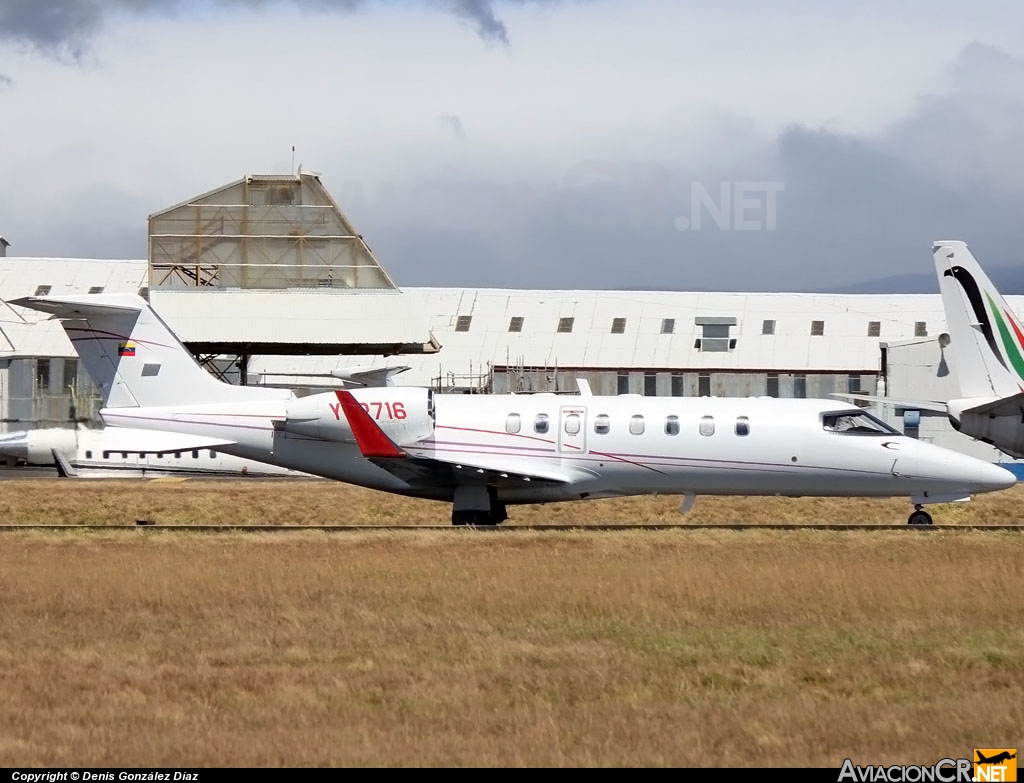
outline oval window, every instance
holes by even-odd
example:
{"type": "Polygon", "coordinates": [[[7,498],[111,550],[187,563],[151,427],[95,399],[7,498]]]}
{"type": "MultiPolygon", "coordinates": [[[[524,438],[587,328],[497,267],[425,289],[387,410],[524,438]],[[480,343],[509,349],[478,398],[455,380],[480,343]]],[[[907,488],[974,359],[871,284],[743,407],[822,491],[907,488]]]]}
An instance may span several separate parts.
{"type": "Polygon", "coordinates": [[[735,428],[736,435],[741,436],[745,436],[749,435],[749,419],[745,416],[741,416],[737,418],[735,428]]]}
{"type": "Polygon", "coordinates": [[[600,414],[595,417],[594,426],[594,432],[597,434],[607,434],[610,430],[610,417],[605,414],[600,414]]]}
{"type": "Polygon", "coordinates": [[[571,413],[566,416],[564,426],[565,433],[571,435],[575,435],[579,433],[581,428],[581,423],[579,414],[571,413]]]}
{"type": "Polygon", "coordinates": [[[679,434],[680,430],[679,417],[675,415],[671,415],[666,418],[665,427],[665,434],[673,436],[679,434]]]}
{"type": "Polygon", "coordinates": [[[633,415],[630,420],[629,427],[629,432],[634,435],[639,435],[643,434],[645,427],[643,415],[633,415]]]}
{"type": "Polygon", "coordinates": [[[520,432],[521,428],[521,418],[519,413],[510,413],[506,418],[506,432],[510,434],[516,434],[520,432]]]}
{"type": "Polygon", "coordinates": [[[536,415],[534,427],[536,433],[541,434],[547,433],[549,429],[549,419],[548,414],[542,413],[536,415]]]}
{"type": "Polygon", "coordinates": [[[703,416],[700,421],[699,426],[699,433],[703,436],[710,436],[714,434],[715,430],[714,418],[711,416],[703,416]]]}

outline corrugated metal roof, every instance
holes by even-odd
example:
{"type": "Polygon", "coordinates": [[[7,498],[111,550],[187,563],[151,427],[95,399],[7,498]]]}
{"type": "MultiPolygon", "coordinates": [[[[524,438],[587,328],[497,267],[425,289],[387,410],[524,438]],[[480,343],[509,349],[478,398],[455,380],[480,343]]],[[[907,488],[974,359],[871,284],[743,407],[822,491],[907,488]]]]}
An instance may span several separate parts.
{"type": "MultiPolygon", "coordinates": [[[[437,355],[380,357],[297,356],[257,357],[250,363],[250,372],[324,372],[351,364],[409,365],[414,369],[396,379],[405,384],[425,383],[445,372],[464,374],[486,371],[488,363],[517,366],[710,370],[877,371],[880,343],[915,338],[918,321],[930,336],[946,329],[940,295],[831,295],[823,294],[407,288],[399,292],[318,290],[264,291],[212,290],[152,292],[153,305],[184,341],[290,341],[302,344],[424,342],[431,332],[443,348],[437,355]],[[736,341],[733,350],[708,352],[694,347],[703,332],[696,319],[736,318],[727,335],[736,341]],[[561,318],[573,318],[571,333],[557,331],[561,318]],[[523,318],[521,332],[509,332],[511,318],[523,318]],[[621,333],[612,333],[612,319],[626,319],[621,333]],[[674,319],[674,332],[662,334],[663,319],[674,319]],[[459,316],[469,316],[465,331],[455,331],[459,316]],[[822,321],[822,335],[812,335],[812,321],[822,321]],[[774,334],[763,334],[765,320],[774,321],[774,334]],[[869,336],[870,321],[879,322],[878,336],[869,336]]],[[[6,258],[0,264],[0,291],[4,300],[34,294],[38,285],[51,284],[51,293],[80,293],[101,284],[107,292],[135,292],[146,283],[146,261],[6,258]]],[[[6,352],[27,355],[72,356],[71,347],[56,323],[30,329],[21,318],[33,323],[45,315],[8,307],[0,310],[0,325],[9,342],[6,352]]],[[[1006,298],[1019,313],[1024,307],[1024,296],[1006,298]]]]}

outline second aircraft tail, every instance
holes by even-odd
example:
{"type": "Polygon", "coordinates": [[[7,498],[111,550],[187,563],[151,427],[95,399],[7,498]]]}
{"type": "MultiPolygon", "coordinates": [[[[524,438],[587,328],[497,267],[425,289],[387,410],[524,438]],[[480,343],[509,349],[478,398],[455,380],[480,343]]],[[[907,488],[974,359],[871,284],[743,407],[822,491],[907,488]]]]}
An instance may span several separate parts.
{"type": "Polygon", "coordinates": [[[933,244],[933,254],[945,311],[954,367],[959,381],[961,395],[966,398],[987,397],[1006,397],[1024,392],[1024,328],[971,253],[963,241],[938,241],[933,244]]]}

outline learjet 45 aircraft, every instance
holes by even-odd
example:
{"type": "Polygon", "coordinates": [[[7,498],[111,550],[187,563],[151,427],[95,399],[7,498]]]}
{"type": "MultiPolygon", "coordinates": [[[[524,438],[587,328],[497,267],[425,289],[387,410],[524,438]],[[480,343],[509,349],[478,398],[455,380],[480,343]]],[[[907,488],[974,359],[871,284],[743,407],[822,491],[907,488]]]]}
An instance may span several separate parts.
{"type": "Polygon", "coordinates": [[[914,525],[932,522],[921,504],[969,499],[970,494],[1004,489],[1016,483],[1015,475],[993,464],[906,437],[866,412],[831,400],[754,398],[662,398],[633,395],[596,396],[436,394],[429,388],[395,386],[333,391],[300,397],[285,389],[227,385],[203,370],[144,299],[126,294],[27,297],[10,302],[57,316],[104,399],[100,415],[107,426],[177,432],[200,438],[224,452],[391,493],[451,502],[453,524],[493,525],[507,519],[507,505],[663,493],[684,495],[684,511],[696,495],[911,497],[916,509],[908,521],[914,525]]]}

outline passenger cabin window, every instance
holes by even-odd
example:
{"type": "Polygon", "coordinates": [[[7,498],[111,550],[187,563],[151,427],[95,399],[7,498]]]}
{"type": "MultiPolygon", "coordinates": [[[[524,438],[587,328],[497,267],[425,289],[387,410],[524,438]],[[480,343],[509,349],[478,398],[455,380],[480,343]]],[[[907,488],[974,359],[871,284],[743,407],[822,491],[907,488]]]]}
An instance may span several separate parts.
{"type": "Polygon", "coordinates": [[[542,434],[549,432],[549,414],[541,413],[536,416],[534,425],[535,433],[542,434]]]}
{"type": "Polygon", "coordinates": [[[606,414],[600,414],[595,417],[594,424],[594,432],[597,434],[608,434],[610,430],[610,417],[606,414]]]}
{"type": "Polygon", "coordinates": [[[102,454],[103,459],[109,459],[110,455],[110,451],[103,451],[102,454]]]}
{"type": "Polygon", "coordinates": [[[745,436],[749,435],[749,418],[745,416],[739,416],[736,421],[735,432],[737,436],[745,436]]]}
{"type": "Polygon", "coordinates": [[[852,409],[826,413],[822,415],[823,428],[828,431],[849,435],[884,436],[900,435],[898,431],[874,416],[860,409],[852,409]]]}
{"type": "Polygon", "coordinates": [[[630,434],[637,435],[642,435],[645,429],[644,419],[642,415],[633,415],[630,420],[629,429],[630,434]]]}
{"type": "Polygon", "coordinates": [[[678,435],[680,431],[679,417],[675,415],[670,415],[666,418],[665,427],[665,434],[672,436],[678,435]]]}
{"type": "Polygon", "coordinates": [[[579,434],[581,427],[581,422],[579,414],[571,413],[566,416],[564,424],[564,430],[566,434],[573,435],[579,434]]]}
{"type": "Polygon", "coordinates": [[[86,450],[85,455],[87,459],[90,458],[92,458],[92,451],[90,450],[86,450]]]}
{"type": "Polygon", "coordinates": [[[701,418],[699,425],[699,434],[703,436],[710,436],[714,434],[715,428],[714,417],[707,415],[701,418]]]}
{"type": "Polygon", "coordinates": [[[193,460],[194,459],[198,459],[199,458],[199,454],[198,450],[194,450],[191,452],[193,460]]]}
{"type": "Polygon", "coordinates": [[[512,434],[518,434],[521,429],[521,416],[517,413],[510,413],[506,418],[505,428],[507,433],[512,434]]]}
{"type": "Polygon", "coordinates": [[[508,329],[509,332],[521,332],[523,326],[524,318],[520,316],[515,317],[511,317],[508,329]]]}

